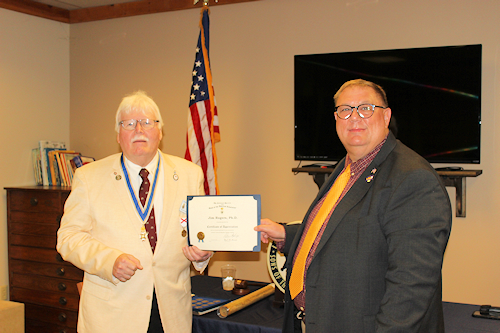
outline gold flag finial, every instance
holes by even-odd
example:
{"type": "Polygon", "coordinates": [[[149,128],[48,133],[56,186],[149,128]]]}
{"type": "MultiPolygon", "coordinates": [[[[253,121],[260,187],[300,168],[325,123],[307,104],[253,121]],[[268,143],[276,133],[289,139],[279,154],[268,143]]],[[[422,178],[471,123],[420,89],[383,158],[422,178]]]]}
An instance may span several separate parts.
{"type": "MultiPolygon", "coordinates": [[[[208,6],[209,4],[209,0],[203,0],[205,6],[208,6]]],[[[194,0],[194,5],[196,5],[199,1],[200,0],[194,0]]],[[[216,4],[218,1],[219,0],[215,0],[216,4]]]]}

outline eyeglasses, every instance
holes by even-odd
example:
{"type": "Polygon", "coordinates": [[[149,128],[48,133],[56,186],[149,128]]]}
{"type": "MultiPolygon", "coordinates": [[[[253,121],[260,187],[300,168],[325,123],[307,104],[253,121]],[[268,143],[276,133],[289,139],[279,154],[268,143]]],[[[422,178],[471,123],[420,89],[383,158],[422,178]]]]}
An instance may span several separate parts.
{"type": "Polygon", "coordinates": [[[354,109],[356,109],[357,112],[359,116],[360,117],[364,119],[370,118],[373,114],[376,107],[386,109],[386,107],[379,106],[371,104],[362,104],[356,107],[355,107],[347,105],[342,105],[335,107],[335,112],[339,118],[346,120],[347,119],[351,116],[354,109]]]}
{"type": "Polygon", "coordinates": [[[140,123],[142,128],[145,130],[149,130],[153,128],[156,124],[157,123],[159,123],[159,120],[145,119],[130,119],[128,120],[123,120],[119,122],[119,126],[120,124],[125,130],[130,131],[134,130],[138,124],[136,123],[140,123]]]}

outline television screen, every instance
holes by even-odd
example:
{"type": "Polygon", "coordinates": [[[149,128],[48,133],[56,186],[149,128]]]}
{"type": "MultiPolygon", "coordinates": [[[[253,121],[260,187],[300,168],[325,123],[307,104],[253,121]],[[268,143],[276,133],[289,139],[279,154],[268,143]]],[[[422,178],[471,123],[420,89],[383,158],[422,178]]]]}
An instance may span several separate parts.
{"type": "Polygon", "coordinates": [[[337,161],[343,158],[346,153],[336,133],[335,126],[333,96],[343,83],[349,80],[361,78],[379,84],[386,92],[393,119],[391,126],[395,125],[397,138],[432,163],[480,163],[481,87],[481,75],[482,45],[465,45],[458,46],[435,47],[305,55],[296,55],[294,59],[295,117],[295,160],[330,161],[337,161]]]}

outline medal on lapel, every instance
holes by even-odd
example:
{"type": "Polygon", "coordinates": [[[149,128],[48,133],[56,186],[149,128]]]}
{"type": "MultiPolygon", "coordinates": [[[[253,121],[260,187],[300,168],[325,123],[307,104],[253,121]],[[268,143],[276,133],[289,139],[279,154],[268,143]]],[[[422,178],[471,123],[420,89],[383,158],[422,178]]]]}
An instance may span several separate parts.
{"type": "Polygon", "coordinates": [[[143,224],[141,228],[140,239],[143,241],[147,240],[148,232],[146,230],[144,225],[143,224]]]}
{"type": "MultiPolygon", "coordinates": [[[[187,235],[186,226],[187,228],[187,217],[182,217],[181,216],[180,221],[181,226],[183,229],[181,233],[182,237],[186,237],[187,235]]],[[[187,202],[184,200],[183,200],[179,209],[181,213],[186,214],[187,212],[187,202]]]]}
{"type": "Polygon", "coordinates": [[[371,170],[371,175],[366,178],[366,182],[369,183],[373,180],[374,176],[377,171],[377,169],[375,168],[371,170]]]}
{"type": "Polygon", "coordinates": [[[187,228],[187,218],[182,218],[181,216],[180,221],[181,226],[183,229],[181,233],[182,237],[186,237],[187,235],[186,226],[187,228]]]}

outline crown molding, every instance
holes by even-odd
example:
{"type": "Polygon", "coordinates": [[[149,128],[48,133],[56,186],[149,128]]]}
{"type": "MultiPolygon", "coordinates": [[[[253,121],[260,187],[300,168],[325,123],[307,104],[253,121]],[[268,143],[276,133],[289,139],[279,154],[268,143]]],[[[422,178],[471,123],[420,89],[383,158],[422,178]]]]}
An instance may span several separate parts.
{"type": "MultiPolygon", "coordinates": [[[[36,16],[69,24],[95,21],[149,14],[187,9],[200,8],[203,6],[203,1],[199,1],[196,5],[193,0],[142,0],[110,5],[69,10],[56,7],[29,0],[0,0],[0,7],[30,15],[36,16]]],[[[214,6],[255,1],[261,0],[219,0],[208,4],[214,6]]]]}

